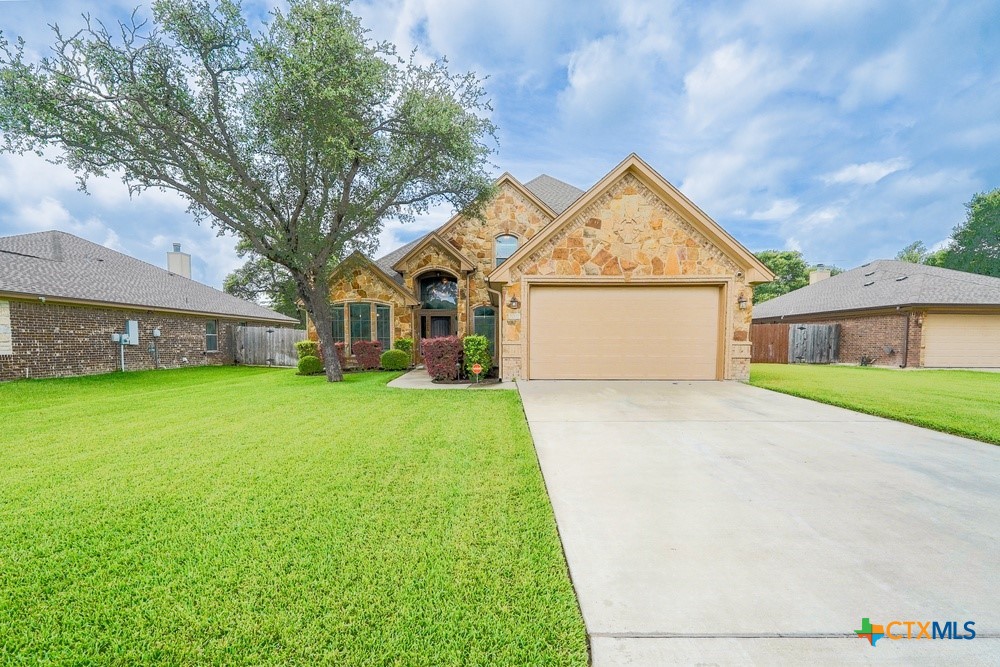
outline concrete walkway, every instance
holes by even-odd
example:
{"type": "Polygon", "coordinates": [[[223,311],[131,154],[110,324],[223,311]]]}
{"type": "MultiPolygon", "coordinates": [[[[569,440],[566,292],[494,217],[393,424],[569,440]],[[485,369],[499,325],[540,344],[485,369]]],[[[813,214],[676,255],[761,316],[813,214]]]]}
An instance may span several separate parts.
{"type": "Polygon", "coordinates": [[[592,645],[595,665],[736,664],[996,664],[1000,643],[1000,448],[735,383],[579,382],[519,382],[519,387],[592,645]],[[882,624],[903,621],[975,621],[975,641],[879,641],[875,647],[854,636],[863,616],[882,624]]]}
{"type": "Polygon", "coordinates": [[[495,390],[518,390],[515,382],[504,382],[492,384],[463,383],[459,384],[440,384],[434,383],[424,367],[419,367],[388,383],[388,387],[407,389],[451,390],[460,389],[495,390]]]}

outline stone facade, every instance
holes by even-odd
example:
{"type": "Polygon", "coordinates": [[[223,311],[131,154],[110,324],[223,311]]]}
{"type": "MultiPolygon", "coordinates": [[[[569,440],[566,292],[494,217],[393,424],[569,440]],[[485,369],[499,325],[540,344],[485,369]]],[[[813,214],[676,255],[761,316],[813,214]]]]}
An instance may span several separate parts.
{"type": "MultiPolygon", "coordinates": [[[[551,213],[540,207],[516,185],[505,179],[499,185],[497,195],[485,208],[481,219],[458,216],[438,231],[441,242],[452,244],[453,252],[441,247],[438,240],[432,238],[417,252],[412,252],[397,266],[403,277],[403,288],[415,301],[419,301],[419,278],[430,271],[443,271],[454,275],[458,282],[457,334],[461,336],[471,333],[471,315],[475,307],[492,304],[485,277],[495,268],[494,243],[496,237],[505,234],[517,236],[521,246],[554,218],[551,213]],[[472,269],[468,270],[454,252],[472,263],[472,269]]],[[[331,302],[344,302],[374,300],[394,305],[395,337],[414,337],[414,308],[405,305],[405,299],[388,284],[388,278],[374,269],[359,263],[334,275],[331,284],[331,302]]],[[[315,338],[315,331],[310,323],[310,336],[315,338]]]]}
{"type": "Polygon", "coordinates": [[[156,368],[155,358],[149,347],[154,341],[152,329],[159,329],[162,335],[155,340],[160,367],[169,368],[234,363],[231,331],[238,321],[207,316],[183,315],[156,311],[70,305],[47,302],[9,300],[13,355],[0,355],[0,380],[61,377],[113,372],[119,369],[119,345],[111,340],[112,333],[122,332],[127,320],[137,320],[139,327],[139,345],[125,345],[126,370],[150,370],[156,368]],[[205,322],[211,319],[218,320],[218,352],[206,351],[205,322]]]}
{"type": "Polygon", "coordinates": [[[496,270],[495,241],[499,235],[516,235],[521,249],[554,221],[554,213],[536,201],[519,183],[504,175],[497,184],[497,194],[485,208],[481,219],[457,216],[396,262],[406,299],[397,293],[393,279],[369,264],[343,268],[331,279],[331,301],[338,302],[380,300],[395,305],[395,337],[418,337],[419,277],[433,270],[452,274],[458,282],[457,333],[461,337],[472,332],[472,311],[479,306],[498,307],[498,339],[503,379],[521,378],[526,331],[522,312],[505,307],[513,297],[524,303],[528,286],[533,280],[557,277],[581,281],[664,284],[696,281],[719,286],[726,309],[723,330],[725,336],[723,378],[744,380],[749,377],[751,307],[738,308],[739,298],[751,299],[751,290],[743,271],[754,259],[736,261],[732,245],[725,252],[704,233],[714,223],[697,222],[690,209],[678,211],[652,190],[659,177],[641,181],[635,167],[627,168],[597,197],[563,223],[541,244],[528,250],[528,255],[514,258],[504,282],[491,285],[486,279],[496,270]],[[441,247],[449,243],[459,255],[441,247]],[[408,300],[417,305],[401,307],[408,300]]]}
{"type": "MultiPolygon", "coordinates": [[[[331,283],[330,295],[331,303],[340,303],[364,301],[386,304],[392,307],[393,328],[392,333],[393,339],[413,337],[413,314],[411,305],[397,287],[390,283],[386,276],[362,260],[352,258],[349,265],[341,269],[331,283]]],[[[308,336],[314,340],[318,339],[314,326],[310,319],[308,326],[308,336]]]]}
{"type": "MultiPolygon", "coordinates": [[[[746,380],[749,376],[749,334],[751,308],[740,309],[737,302],[741,294],[750,300],[750,288],[745,284],[741,268],[692,224],[669,206],[631,173],[626,173],[603,194],[581,210],[548,239],[511,268],[509,283],[504,290],[504,302],[508,304],[513,297],[525,303],[525,290],[532,277],[573,277],[595,281],[608,280],[619,282],[669,282],[670,278],[685,279],[703,277],[724,283],[723,300],[731,305],[727,314],[727,356],[724,375],[728,379],[746,380]]],[[[521,313],[508,312],[503,329],[504,379],[522,377],[526,330],[521,313]]]]}
{"type": "Polygon", "coordinates": [[[486,278],[495,267],[494,245],[496,237],[502,235],[512,235],[518,237],[518,247],[522,246],[553,219],[552,215],[538,206],[518,188],[508,182],[503,182],[498,189],[498,194],[485,208],[482,219],[460,217],[442,231],[442,236],[470,260],[475,263],[475,270],[470,277],[466,295],[460,299],[459,318],[459,335],[469,333],[469,319],[473,308],[491,304],[486,278]]]}

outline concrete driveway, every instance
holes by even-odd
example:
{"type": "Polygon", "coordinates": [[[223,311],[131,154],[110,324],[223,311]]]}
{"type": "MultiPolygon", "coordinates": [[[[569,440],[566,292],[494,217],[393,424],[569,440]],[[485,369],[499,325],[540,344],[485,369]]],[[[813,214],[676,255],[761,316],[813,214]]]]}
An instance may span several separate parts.
{"type": "Polygon", "coordinates": [[[757,664],[997,664],[1000,644],[1000,448],[736,383],[529,381],[519,387],[591,642],[595,665],[757,664]],[[879,624],[901,621],[975,622],[975,640],[880,640],[874,648],[854,635],[864,616],[879,624]]]}

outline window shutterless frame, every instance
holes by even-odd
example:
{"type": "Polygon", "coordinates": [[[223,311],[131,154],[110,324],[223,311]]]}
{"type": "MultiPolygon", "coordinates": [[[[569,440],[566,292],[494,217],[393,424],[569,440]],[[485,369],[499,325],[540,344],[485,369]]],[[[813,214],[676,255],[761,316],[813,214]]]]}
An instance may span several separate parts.
{"type": "Polygon", "coordinates": [[[207,352],[218,352],[218,320],[208,320],[205,324],[205,348],[207,352]]]}

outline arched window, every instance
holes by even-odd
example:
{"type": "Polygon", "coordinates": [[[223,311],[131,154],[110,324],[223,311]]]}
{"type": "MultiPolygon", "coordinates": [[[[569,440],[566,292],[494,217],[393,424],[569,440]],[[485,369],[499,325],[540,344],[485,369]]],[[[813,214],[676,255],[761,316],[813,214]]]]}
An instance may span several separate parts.
{"type": "Polygon", "coordinates": [[[422,308],[436,310],[453,310],[457,308],[458,296],[458,284],[454,277],[441,273],[435,273],[421,279],[420,288],[422,308]]]}
{"type": "Polygon", "coordinates": [[[490,342],[490,350],[491,356],[495,357],[496,337],[496,310],[488,306],[482,306],[474,309],[473,320],[473,330],[476,335],[481,335],[487,337],[490,342]]]}
{"type": "Polygon", "coordinates": [[[518,249],[518,240],[516,236],[506,234],[496,237],[494,253],[495,257],[495,265],[498,266],[511,256],[518,249]]]}

